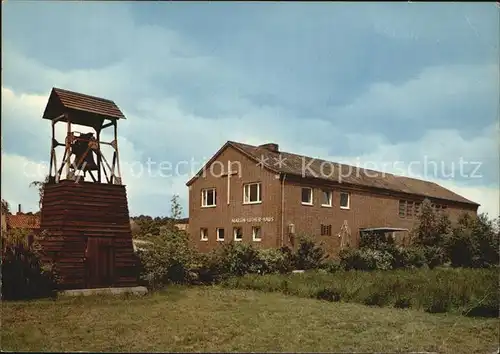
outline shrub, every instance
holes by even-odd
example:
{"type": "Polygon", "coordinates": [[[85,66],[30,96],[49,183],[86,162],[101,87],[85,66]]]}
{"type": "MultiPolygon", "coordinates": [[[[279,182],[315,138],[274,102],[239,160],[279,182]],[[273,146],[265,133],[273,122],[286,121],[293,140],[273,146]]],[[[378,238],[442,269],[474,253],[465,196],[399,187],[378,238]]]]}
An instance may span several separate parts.
{"type": "Polygon", "coordinates": [[[389,246],[394,245],[394,239],[386,233],[372,232],[364,232],[362,237],[360,239],[359,248],[379,249],[383,249],[389,246]]]}
{"type": "Polygon", "coordinates": [[[410,268],[420,268],[426,265],[427,262],[425,254],[424,249],[420,247],[407,247],[409,248],[405,248],[403,252],[404,256],[403,267],[410,268]]]}
{"type": "Polygon", "coordinates": [[[262,249],[264,250],[259,250],[258,255],[262,265],[262,274],[271,273],[286,273],[292,270],[292,257],[290,253],[285,250],[281,249],[262,249]]]}
{"type": "Polygon", "coordinates": [[[2,298],[6,300],[16,300],[54,296],[55,294],[55,286],[57,279],[54,267],[50,264],[42,263],[39,241],[45,235],[41,235],[32,245],[28,246],[27,241],[29,234],[29,230],[15,229],[4,233],[2,240],[2,246],[3,252],[1,260],[2,276],[2,298]]]}
{"type": "Polygon", "coordinates": [[[321,265],[321,269],[322,269],[329,273],[332,273],[343,270],[340,261],[334,260],[328,260],[321,265]]]}
{"type": "Polygon", "coordinates": [[[456,227],[446,240],[446,250],[452,266],[471,267],[479,268],[480,267],[489,267],[498,265],[499,259],[499,232],[496,226],[500,219],[494,220],[489,220],[486,214],[481,214],[476,218],[472,217],[467,214],[463,214],[460,218],[456,227]]]}
{"type": "Polygon", "coordinates": [[[219,270],[222,275],[243,276],[242,275],[250,273],[260,273],[264,270],[264,265],[259,256],[258,250],[251,245],[240,243],[230,243],[228,244],[224,244],[221,249],[216,252],[216,256],[219,261],[219,270]]]}
{"type": "Polygon", "coordinates": [[[392,257],[392,269],[405,268],[418,268],[423,267],[426,263],[425,253],[423,247],[404,247],[393,245],[385,248],[384,251],[390,253],[392,257]]]}
{"type": "Polygon", "coordinates": [[[445,249],[439,246],[425,246],[427,247],[423,247],[423,251],[425,259],[427,264],[431,269],[437,266],[442,265],[445,261],[445,249]]]}
{"type": "Polygon", "coordinates": [[[197,253],[196,255],[192,271],[198,276],[195,282],[203,284],[210,284],[218,282],[222,279],[221,264],[219,260],[218,255],[215,250],[207,254],[197,253]]]}
{"type": "Polygon", "coordinates": [[[299,237],[299,242],[298,247],[296,251],[293,256],[293,263],[296,269],[306,270],[319,268],[325,259],[326,257],[325,252],[321,246],[316,244],[313,239],[305,236],[299,237]]]}
{"type": "Polygon", "coordinates": [[[153,236],[149,239],[152,243],[147,250],[137,252],[141,265],[141,270],[140,277],[151,289],[156,289],[161,287],[167,283],[188,283],[194,280],[191,270],[195,265],[196,260],[194,251],[190,248],[186,234],[174,228],[166,228],[161,230],[159,235],[153,236]]]}
{"type": "Polygon", "coordinates": [[[320,288],[316,293],[316,298],[322,300],[330,301],[331,302],[335,302],[340,301],[341,295],[340,297],[340,292],[333,289],[327,288],[320,288]]]}
{"type": "Polygon", "coordinates": [[[365,248],[363,249],[345,249],[340,252],[340,263],[343,269],[348,270],[388,270],[393,268],[394,258],[390,252],[365,248]]]}

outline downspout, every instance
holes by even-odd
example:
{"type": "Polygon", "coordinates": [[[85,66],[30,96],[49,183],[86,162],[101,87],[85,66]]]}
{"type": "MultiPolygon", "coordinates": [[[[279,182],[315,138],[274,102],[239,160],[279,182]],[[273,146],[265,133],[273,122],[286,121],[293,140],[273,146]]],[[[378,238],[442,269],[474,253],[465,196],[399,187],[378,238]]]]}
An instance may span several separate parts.
{"type": "Polygon", "coordinates": [[[284,245],[284,184],[285,182],[286,174],[283,174],[283,178],[281,180],[281,247],[285,246],[284,245]]]}

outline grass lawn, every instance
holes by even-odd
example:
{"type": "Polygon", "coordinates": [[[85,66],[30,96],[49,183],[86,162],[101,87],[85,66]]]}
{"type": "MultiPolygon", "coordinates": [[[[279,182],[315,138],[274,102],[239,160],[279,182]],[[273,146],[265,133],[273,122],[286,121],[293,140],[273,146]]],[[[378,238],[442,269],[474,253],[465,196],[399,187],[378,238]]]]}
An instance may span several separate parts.
{"type": "Polygon", "coordinates": [[[357,352],[431,351],[461,353],[493,353],[498,347],[498,319],[482,319],[446,314],[430,314],[420,311],[373,307],[350,303],[333,303],[272,293],[199,286],[201,287],[172,287],[165,291],[135,298],[102,296],[2,303],[2,349],[12,351],[221,351],[288,351],[357,352]]]}

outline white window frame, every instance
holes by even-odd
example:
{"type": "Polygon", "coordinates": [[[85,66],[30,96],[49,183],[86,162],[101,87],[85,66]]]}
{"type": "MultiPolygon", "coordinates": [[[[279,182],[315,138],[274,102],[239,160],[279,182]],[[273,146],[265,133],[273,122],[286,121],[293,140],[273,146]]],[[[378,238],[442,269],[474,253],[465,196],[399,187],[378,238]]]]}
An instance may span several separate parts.
{"type": "Polygon", "coordinates": [[[260,242],[262,239],[262,227],[257,225],[256,226],[252,226],[252,240],[256,242],[260,242]],[[260,232],[260,237],[255,237],[255,229],[258,228],[260,232]]]}
{"type": "Polygon", "coordinates": [[[243,233],[241,225],[240,227],[233,227],[233,238],[235,242],[241,242],[243,239],[243,233]],[[241,239],[237,239],[236,237],[238,228],[239,229],[241,230],[241,239]]]}
{"type": "Polygon", "coordinates": [[[223,242],[225,239],[225,232],[224,228],[216,228],[216,240],[220,242],[223,242]],[[219,236],[219,232],[220,230],[224,230],[224,238],[220,238],[219,236]]]}
{"type": "Polygon", "coordinates": [[[202,189],[201,194],[201,206],[204,208],[216,207],[216,198],[217,194],[216,193],[216,188],[205,188],[207,189],[202,189]],[[213,205],[205,204],[205,202],[208,202],[208,193],[209,191],[213,191],[214,195],[214,203],[213,205]]]}
{"type": "Polygon", "coordinates": [[[301,203],[302,205],[306,205],[310,206],[313,205],[313,189],[310,187],[301,187],[301,203]],[[302,201],[302,193],[304,189],[309,189],[310,191],[310,202],[306,202],[302,201]]]}
{"type": "Polygon", "coordinates": [[[203,241],[208,241],[208,229],[206,228],[200,228],[200,240],[203,241]]]}
{"type": "Polygon", "coordinates": [[[253,182],[251,183],[247,183],[243,185],[243,204],[258,204],[262,203],[262,197],[261,193],[262,187],[261,182],[253,182]],[[250,201],[250,189],[252,185],[257,185],[257,201],[250,201]],[[248,187],[248,201],[246,197],[247,195],[246,191],[248,187]]]}
{"type": "Polygon", "coordinates": [[[346,210],[350,209],[350,193],[348,192],[340,192],[339,196],[339,201],[340,209],[344,209],[346,210]],[[341,202],[342,200],[342,194],[346,194],[347,196],[347,206],[342,206],[341,202]]]}
{"type": "MultiPolygon", "coordinates": [[[[332,207],[333,201],[332,202],[333,196],[333,194],[332,190],[324,189],[322,189],[322,193],[328,193],[329,195],[329,203],[324,205],[323,200],[321,206],[324,207],[332,207]]],[[[322,199],[323,197],[325,195],[322,195],[322,199]]]]}

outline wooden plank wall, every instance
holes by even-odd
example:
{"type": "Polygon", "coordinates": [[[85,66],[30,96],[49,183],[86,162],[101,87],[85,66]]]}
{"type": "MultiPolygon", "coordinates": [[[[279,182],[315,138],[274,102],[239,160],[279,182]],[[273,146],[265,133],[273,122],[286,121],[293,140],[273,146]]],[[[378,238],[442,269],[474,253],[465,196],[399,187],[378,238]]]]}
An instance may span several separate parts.
{"type": "Polygon", "coordinates": [[[44,190],[44,195],[41,213],[41,230],[47,230],[48,236],[41,243],[45,260],[54,262],[60,279],[58,285],[60,289],[75,289],[93,287],[86,282],[87,268],[85,264],[85,252],[88,242],[92,244],[92,240],[98,237],[108,239],[114,250],[114,278],[112,287],[137,286],[137,262],[133,248],[126,191],[125,186],[85,182],[61,181],[60,183],[47,185],[44,190]]]}

